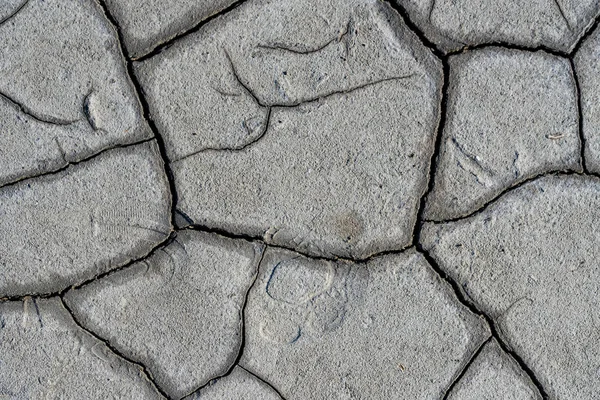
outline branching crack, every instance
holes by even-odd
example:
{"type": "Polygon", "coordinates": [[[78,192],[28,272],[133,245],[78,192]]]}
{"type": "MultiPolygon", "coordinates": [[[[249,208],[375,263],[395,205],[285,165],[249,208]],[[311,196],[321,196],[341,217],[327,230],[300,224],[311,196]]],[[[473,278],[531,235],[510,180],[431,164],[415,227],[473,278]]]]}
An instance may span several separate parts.
{"type": "Polygon", "coordinates": [[[166,176],[169,183],[169,187],[172,199],[171,208],[171,227],[175,222],[175,207],[177,203],[177,194],[173,172],[172,172],[163,137],[160,134],[151,116],[148,103],[143,95],[143,90],[133,70],[133,65],[131,60],[126,60],[125,57],[126,52],[123,43],[124,43],[122,31],[106,5],[104,0],[97,0],[104,13],[106,18],[112,25],[118,37],[118,42],[124,62],[126,66],[129,78],[134,87],[138,100],[142,108],[144,118],[153,133],[158,145],[163,162],[166,176]]]}
{"type": "Polygon", "coordinates": [[[110,342],[84,326],[77,318],[64,299],[60,294],[59,298],[63,306],[69,313],[72,319],[77,326],[84,331],[96,339],[101,342],[117,356],[122,359],[130,363],[135,365],[139,368],[153,388],[165,398],[171,400],[171,397],[166,394],[155,382],[151,373],[147,367],[140,362],[135,361],[126,356],[113,346],[110,342]]]}
{"type": "MultiPolygon", "coordinates": [[[[265,137],[269,127],[272,113],[274,108],[294,108],[305,104],[322,101],[330,97],[337,95],[349,94],[368,87],[386,82],[403,80],[411,78],[417,74],[411,74],[397,77],[385,78],[370,82],[345,90],[334,91],[315,98],[313,98],[292,104],[278,104],[268,105],[264,104],[250,88],[247,84],[242,81],[236,68],[228,51],[224,48],[223,50],[229,64],[235,80],[254,101],[259,106],[267,109],[267,113],[262,131],[257,137],[250,141],[236,146],[226,147],[206,147],[177,159],[171,161],[171,163],[179,162],[185,159],[205,152],[224,151],[241,151],[255,144],[265,137]]],[[[224,96],[235,96],[238,94],[225,92],[215,89],[224,96]]]]}
{"type": "Polygon", "coordinates": [[[277,388],[276,388],[269,382],[257,374],[244,367],[240,365],[237,366],[242,369],[256,378],[268,386],[279,395],[279,397],[283,400],[285,400],[285,398],[277,388]]]}
{"type": "Polygon", "coordinates": [[[246,336],[245,312],[247,305],[249,296],[251,291],[255,284],[259,274],[261,264],[267,249],[266,245],[262,244],[261,253],[255,264],[254,273],[251,282],[246,291],[242,306],[239,311],[240,325],[240,336],[241,340],[235,360],[229,367],[226,372],[209,380],[208,382],[190,392],[186,397],[210,385],[215,381],[230,375],[235,367],[238,366],[245,348],[246,336]]]}
{"type": "Polygon", "coordinates": [[[29,2],[29,0],[24,0],[21,5],[20,5],[11,13],[2,19],[0,21],[0,26],[5,23],[7,22],[19,13],[29,2]]]}
{"type": "Polygon", "coordinates": [[[485,346],[493,339],[490,337],[480,345],[478,349],[472,354],[469,360],[451,383],[443,395],[442,400],[447,400],[453,389],[464,376],[470,367],[477,358],[482,351],[485,346]]]}
{"type": "Polygon", "coordinates": [[[154,255],[158,251],[169,245],[176,238],[176,232],[172,232],[167,238],[154,247],[146,254],[141,257],[133,259],[122,265],[101,273],[89,279],[68,286],[56,292],[44,293],[29,293],[21,295],[0,297],[0,303],[14,301],[22,301],[27,298],[39,298],[44,299],[56,297],[61,297],[69,291],[75,289],[79,289],[113,274],[126,269],[135,264],[146,260],[154,255]]]}
{"type": "Polygon", "coordinates": [[[49,116],[45,116],[37,114],[29,108],[10,97],[6,94],[0,92],[0,98],[4,99],[8,103],[19,111],[35,120],[39,122],[53,125],[64,126],[70,125],[74,123],[78,122],[78,120],[65,120],[49,116]]]}
{"type": "Polygon", "coordinates": [[[514,358],[521,368],[528,376],[534,384],[544,399],[548,399],[547,393],[534,373],[527,365],[519,355],[508,346],[500,334],[495,322],[492,318],[480,309],[464,292],[460,285],[453,279],[442,269],[434,258],[418,242],[416,248],[424,257],[438,275],[451,286],[458,300],[474,314],[479,316],[485,319],[490,329],[493,338],[495,338],[502,350],[514,358]]]}

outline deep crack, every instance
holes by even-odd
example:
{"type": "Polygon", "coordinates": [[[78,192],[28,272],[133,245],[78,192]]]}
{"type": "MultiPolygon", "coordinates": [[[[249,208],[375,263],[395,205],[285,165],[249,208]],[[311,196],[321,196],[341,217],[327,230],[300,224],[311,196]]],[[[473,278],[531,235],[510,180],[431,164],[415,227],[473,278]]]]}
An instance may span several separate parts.
{"type": "Polygon", "coordinates": [[[133,70],[133,66],[132,61],[125,58],[126,52],[123,43],[123,35],[119,26],[103,0],[97,0],[102,9],[107,19],[112,25],[117,34],[120,50],[127,69],[128,76],[135,89],[136,96],[142,107],[143,116],[153,133],[158,145],[163,162],[166,176],[168,181],[172,199],[171,208],[171,225],[173,226],[175,222],[175,208],[177,204],[177,193],[173,173],[170,166],[170,161],[168,157],[164,140],[160,134],[151,116],[148,103],[143,94],[143,90],[133,70]]]}

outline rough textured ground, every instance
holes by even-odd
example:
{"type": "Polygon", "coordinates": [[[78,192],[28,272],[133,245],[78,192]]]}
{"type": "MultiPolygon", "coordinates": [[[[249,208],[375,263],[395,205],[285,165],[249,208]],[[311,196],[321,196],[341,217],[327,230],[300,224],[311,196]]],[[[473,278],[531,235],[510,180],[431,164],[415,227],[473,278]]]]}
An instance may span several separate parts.
{"type": "Polygon", "coordinates": [[[0,0],[0,399],[183,399],[246,400],[307,399],[600,400],[600,113],[600,0],[547,0],[241,0],[195,1],[87,0],[0,0]]]}

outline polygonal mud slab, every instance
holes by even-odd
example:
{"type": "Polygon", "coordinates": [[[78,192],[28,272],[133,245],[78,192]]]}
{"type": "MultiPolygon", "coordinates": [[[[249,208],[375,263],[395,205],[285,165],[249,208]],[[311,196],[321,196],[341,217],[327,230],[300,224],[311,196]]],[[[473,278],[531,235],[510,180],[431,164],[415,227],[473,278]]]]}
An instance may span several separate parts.
{"type": "Polygon", "coordinates": [[[448,400],[541,400],[542,398],[537,389],[526,374],[522,371],[517,362],[502,350],[495,339],[491,339],[483,348],[466,372],[449,394],[448,400]]]}
{"type": "Polygon", "coordinates": [[[492,43],[503,43],[531,47],[545,47],[564,52],[569,52],[583,35],[600,11],[599,3],[595,0],[536,0],[524,2],[510,0],[394,0],[405,8],[410,18],[424,33],[427,38],[437,44],[445,51],[456,51],[463,47],[492,43]]]}
{"type": "Polygon", "coordinates": [[[258,400],[282,400],[275,390],[242,368],[236,366],[228,376],[216,380],[200,390],[189,396],[185,400],[258,400]]]}
{"type": "Polygon", "coordinates": [[[600,173],[600,63],[597,62],[600,58],[600,29],[596,28],[590,37],[584,42],[574,58],[575,71],[579,81],[581,93],[582,123],[585,147],[585,157],[586,167],[593,172],[600,173]]]}
{"type": "Polygon", "coordinates": [[[113,346],[132,360],[139,361],[149,369],[158,385],[173,398],[181,398],[207,382],[227,372],[238,355],[241,339],[242,310],[248,290],[257,272],[258,263],[263,251],[262,246],[241,240],[226,239],[216,235],[183,230],[172,243],[156,252],[149,258],[121,271],[66,294],[65,300],[78,320],[85,326],[107,340],[113,346]]]}
{"type": "Polygon", "coordinates": [[[212,0],[208,1],[176,0],[105,0],[107,7],[121,29],[125,46],[130,56],[135,59],[148,53],[161,44],[181,33],[185,32],[203,20],[233,4],[236,0],[212,0]]]}
{"type": "Polygon", "coordinates": [[[452,291],[435,273],[422,256],[413,250],[397,255],[378,257],[364,264],[322,261],[306,258],[290,251],[268,249],[261,264],[258,278],[250,293],[245,314],[246,342],[240,365],[257,374],[274,385],[286,400],[348,398],[383,399],[399,398],[414,399],[433,399],[441,396],[478,347],[489,335],[486,324],[459,303],[452,291]]]}
{"type": "Polygon", "coordinates": [[[0,25],[0,148],[0,185],[58,169],[68,164],[91,156],[106,148],[132,143],[151,137],[151,132],[142,118],[140,105],[128,76],[115,31],[105,18],[101,9],[94,0],[69,1],[49,0],[28,0],[21,8],[13,6],[7,16],[6,10],[0,9],[0,22],[9,15],[13,16],[0,25]]]}
{"type": "Polygon", "coordinates": [[[560,170],[581,170],[576,87],[569,61],[543,52],[530,52],[497,48],[488,48],[450,57],[450,82],[447,112],[433,188],[427,199],[424,218],[437,221],[456,218],[472,213],[513,185],[542,173],[560,170]]]}
{"type": "Polygon", "coordinates": [[[108,151],[86,162],[71,166],[57,173],[26,180],[0,189],[0,241],[2,273],[0,273],[0,297],[59,291],[70,285],[80,282],[145,255],[169,235],[171,199],[162,161],[155,141],[108,151]]]}
{"type": "Polygon", "coordinates": [[[440,267],[456,280],[468,296],[495,321],[503,337],[534,373],[551,398],[564,399],[593,399],[600,391],[598,376],[600,372],[600,309],[597,304],[600,291],[600,239],[597,233],[600,222],[600,178],[573,175],[542,177],[507,193],[483,211],[467,219],[443,224],[425,223],[422,235],[423,245],[439,263],[440,267]]]}
{"type": "Polygon", "coordinates": [[[101,342],[77,326],[58,298],[46,299],[35,299],[27,298],[23,301],[0,303],[0,397],[11,399],[163,399],[143,374],[141,368],[118,357],[101,342]]]}
{"type": "Polygon", "coordinates": [[[424,191],[438,118],[441,72],[440,64],[403,23],[400,16],[380,1],[310,1],[302,6],[290,0],[247,2],[135,68],[146,93],[153,117],[164,136],[178,191],[178,208],[197,224],[247,236],[262,237],[266,241],[316,255],[364,258],[377,252],[409,246],[420,197],[424,191]]]}

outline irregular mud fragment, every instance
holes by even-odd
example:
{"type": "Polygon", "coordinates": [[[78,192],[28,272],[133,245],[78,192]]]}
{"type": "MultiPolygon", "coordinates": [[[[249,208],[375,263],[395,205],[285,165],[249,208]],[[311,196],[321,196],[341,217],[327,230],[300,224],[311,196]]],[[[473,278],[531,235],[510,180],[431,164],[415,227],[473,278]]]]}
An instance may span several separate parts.
{"type": "Polygon", "coordinates": [[[413,250],[398,255],[377,257],[365,264],[313,260],[289,251],[268,249],[262,262],[257,281],[251,290],[245,314],[246,340],[241,366],[255,372],[276,387],[287,400],[347,398],[386,399],[399,398],[422,399],[439,398],[471,357],[473,353],[489,335],[484,321],[472,314],[458,302],[450,287],[441,281],[422,256],[413,250]]]}
{"type": "Polygon", "coordinates": [[[435,131],[438,123],[442,73],[440,63],[419,41],[389,4],[368,0],[297,3],[289,0],[247,2],[136,66],[136,72],[146,93],[153,118],[163,135],[178,189],[178,209],[196,224],[241,235],[262,237],[265,241],[316,255],[364,258],[381,251],[402,249],[410,244],[420,197],[425,190],[435,131]]]}
{"type": "Polygon", "coordinates": [[[600,391],[598,376],[600,365],[600,351],[597,345],[600,341],[600,310],[598,306],[600,245],[597,227],[600,222],[600,178],[571,175],[543,177],[510,191],[484,210],[469,218],[454,222],[438,224],[427,222],[421,235],[423,245],[437,261],[440,267],[452,277],[475,303],[495,321],[500,332],[506,342],[533,372],[551,399],[593,399],[600,391]]]}
{"type": "Polygon", "coordinates": [[[168,184],[157,145],[153,141],[143,144],[108,151],[89,161],[71,166],[61,172],[23,181],[0,189],[0,249],[0,297],[55,292],[144,256],[154,247],[167,238],[171,230],[169,218],[171,201],[168,184]]]}
{"type": "MultiPolygon", "coordinates": [[[[133,143],[151,137],[152,133],[142,117],[140,104],[128,75],[116,33],[105,17],[99,5],[94,0],[68,1],[28,0],[21,8],[11,9],[15,14],[0,26],[0,139],[0,185],[56,170],[72,162],[87,158],[107,148],[133,143]]],[[[8,15],[0,9],[0,21],[8,15]]]]}
{"type": "Polygon", "coordinates": [[[541,400],[542,398],[537,389],[526,374],[522,371],[517,362],[502,350],[494,338],[487,343],[462,377],[449,394],[448,400],[541,400]]]}
{"type": "Polygon", "coordinates": [[[442,220],[457,218],[472,213],[513,185],[543,173],[562,170],[581,170],[580,147],[576,88],[569,61],[543,52],[530,52],[504,49],[499,47],[472,51],[450,58],[450,85],[446,119],[433,188],[427,198],[425,219],[442,220]]]}
{"type": "Polygon", "coordinates": [[[217,379],[204,388],[185,398],[185,400],[229,400],[233,399],[238,400],[282,400],[280,396],[269,386],[242,368],[236,366],[230,374],[225,377],[217,379]]]}
{"type": "Polygon", "coordinates": [[[155,399],[163,399],[144,375],[141,368],[118,357],[108,349],[106,345],[77,326],[58,298],[46,299],[24,298],[26,300],[0,303],[0,397],[10,399],[155,399]]]}
{"type": "Polygon", "coordinates": [[[424,32],[425,36],[446,51],[456,51],[466,46],[472,46],[489,43],[503,43],[531,47],[545,47],[566,53],[570,51],[592,23],[600,11],[600,4],[595,0],[533,0],[525,2],[510,0],[394,0],[406,9],[411,20],[424,32]]]}
{"type": "Polygon", "coordinates": [[[107,340],[123,354],[147,366],[159,386],[173,398],[180,398],[228,371],[237,356],[241,342],[241,312],[247,292],[256,274],[263,247],[245,241],[226,239],[216,235],[183,230],[172,243],[154,253],[150,258],[95,282],[67,293],[66,302],[82,324],[107,340]]]}

